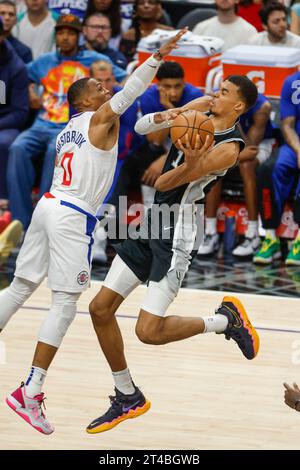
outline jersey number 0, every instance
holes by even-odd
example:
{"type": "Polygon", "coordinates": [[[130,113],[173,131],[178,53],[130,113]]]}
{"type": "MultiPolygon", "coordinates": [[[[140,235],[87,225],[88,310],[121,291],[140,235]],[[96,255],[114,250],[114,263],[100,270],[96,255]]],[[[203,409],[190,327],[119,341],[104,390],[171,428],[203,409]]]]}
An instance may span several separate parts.
{"type": "Polygon", "coordinates": [[[64,171],[62,185],[69,186],[71,185],[72,177],[72,171],[71,164],[73,157],[74,154],[72,153],[65,153],[61,161],[61,167],[62,167],[64,171]]]}

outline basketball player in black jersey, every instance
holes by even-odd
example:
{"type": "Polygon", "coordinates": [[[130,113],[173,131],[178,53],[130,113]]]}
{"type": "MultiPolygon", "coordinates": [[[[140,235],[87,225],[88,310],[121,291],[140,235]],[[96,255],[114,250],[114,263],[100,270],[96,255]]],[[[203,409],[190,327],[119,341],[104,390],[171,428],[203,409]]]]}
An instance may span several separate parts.
{"type": "MultiPolygon", "coordinates": [[[[176,296],[195,252],[195,242],[199,228],[195,220],[197,205],[204,197],[206,188],[225,174],[228,169],[236,165],[239,154],[244,147],[244,143],[237,127],[238,117],[255,104],[257,97],[257,88],[246,76],[230,76],[222,82],[219,91],[212,97],[203,97],[189,103],[184,109],[195,109],[207,113],[212,120],[215,130],[214,145],[210,147],[207,142],[201,149],[198,139],[194,149],[190,147],[188,140],[179,143],[179,150],[172,144],[161,176],[157,180],[154,204],[147,214],[141,225],[138,239],[128,239],[116,247],[117,254],[100,291],[90,304],[90,311],[94,327],[104,354],[111,368],[115,384],[115,396],[110,397],[111,405],[106,413],[93,421],[87,428],[87,433],[99,433],[110,429],[126,419],[138,416],[146,412],[150,407],[150,403],[132,381],[125,358],[122,336],[114,314],[125,298],[142,282],[148,282],[148,289],[140,311],[136,327],[136,334],[141,341],[148,344],[164,344],[185,339],[202,333],[215,332],[235,341],[247,359],[252,359],[257,355],[259,347],[259,336],[251,324],[240,301],[234,297],[226,296],[213,316],[202,318],[195,311],[196,317],[165,316],[167,309],[176,296]],[[168,214],[166,209],[179,208],[168,214]],[[156,216],[162,210],[162,217],[156,216]]],[[[170,126],[170,119],[183,110],[177,110],[144,116],[136,123],[136,130],[144,134],[170,126]]]]}

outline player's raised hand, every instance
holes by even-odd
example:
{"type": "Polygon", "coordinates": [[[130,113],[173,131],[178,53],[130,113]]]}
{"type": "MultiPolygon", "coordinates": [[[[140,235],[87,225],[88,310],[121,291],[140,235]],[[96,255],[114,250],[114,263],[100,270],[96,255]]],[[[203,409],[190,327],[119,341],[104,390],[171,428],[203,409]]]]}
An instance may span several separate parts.
{"type": "Polygon", "coordinates": [[[165,111],[156,113],[155,112],[154,121],[157,125],[158,124],[165,122],[170,126],[171,126],[175,118],[180,114],[182,113],[181,108],[172,108],[174,109],[169,109],[165,111]]]}
{"type": "Polygon", "coordinates": [[[199,133],[196,137],[196,140],[194,148],[191,147],[187,132],[184,137],[184,144],[179,138],[177,142],[180,149],[184,154],[186,163],[188,167],[194,168],[198,161],[203,158],[207,155],[207,153],[211,151],[213,147],[215,142],[210,143],[210,138],[207,134],[204,145],[201,146],[201,143],[199,133]]]}
{"type": "Polygon", "coordinates": [[[158,60],[160,60],[164,57],[168,55],[171,51],[178,48],[179,47],[177,43],[181,38],[188,30],[188,27],[184,27],[186,28],[181,29],[178,33],[163,45],[161,46],[160,47],[156,53],[154,53],[154,57],[158,60]]]}

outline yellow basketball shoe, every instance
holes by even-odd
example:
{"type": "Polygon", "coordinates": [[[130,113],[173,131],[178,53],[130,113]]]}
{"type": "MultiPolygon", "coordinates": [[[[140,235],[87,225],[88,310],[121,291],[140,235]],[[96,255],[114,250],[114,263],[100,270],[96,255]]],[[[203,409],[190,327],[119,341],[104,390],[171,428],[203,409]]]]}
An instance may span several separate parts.
{"type": "Polygon", "coordinates": [[[225,296],[220,306],[216,311],[217,314],[221,314],[226,316],[228,320],[228,325],[225,331],[220,334],[225,334],[225,338],[228,340],[232,339],[235,341],[245,357],[250,360],[255,358],[258,353],[260,343],[258,334],[256,330],[252,325],[241,302],[237,298],[229,296],[225,296]]]}
{"type": "Polygon", "coordinates": [[[148,411],[151,405],[149,401],[144,396],[137,386],[135,388],[135,392],[130,395],[125,395],[115,388],[116,396],[109,396],[111,405],[107,412],[90,423],[90,424],[86,429],[87,433],[93,434],[103,432],[111,429],[123,421],[129,419],[138,417],[148,411]]]}

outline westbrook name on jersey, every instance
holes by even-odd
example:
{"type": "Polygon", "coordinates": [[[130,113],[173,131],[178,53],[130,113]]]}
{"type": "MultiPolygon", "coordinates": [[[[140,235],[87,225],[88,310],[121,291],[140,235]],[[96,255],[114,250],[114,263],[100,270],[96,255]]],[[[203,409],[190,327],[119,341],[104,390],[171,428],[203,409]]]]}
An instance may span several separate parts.
{"type": "Polygon", "coordinates": [[[57,154],[59,153],[63,145],[67,143],[73,143],[79,148],[81,148],[81,145],[86,142],[86,140],[80,131],[67,131],[60,134],[59,139],[57,139],[56,146],[56,150],[57,154]]]}

